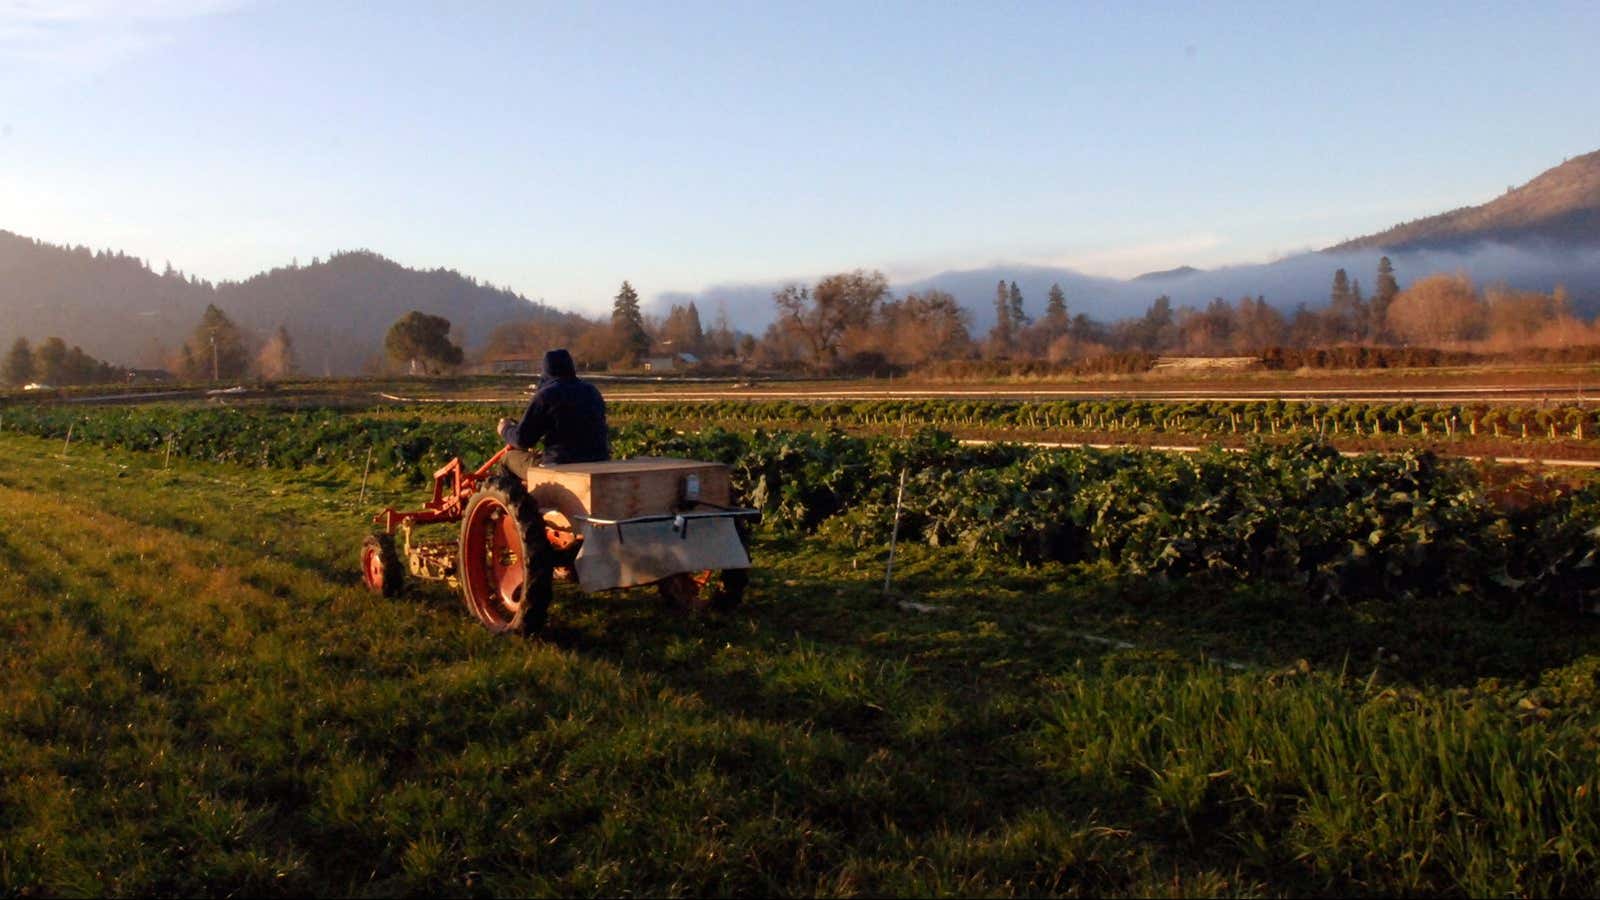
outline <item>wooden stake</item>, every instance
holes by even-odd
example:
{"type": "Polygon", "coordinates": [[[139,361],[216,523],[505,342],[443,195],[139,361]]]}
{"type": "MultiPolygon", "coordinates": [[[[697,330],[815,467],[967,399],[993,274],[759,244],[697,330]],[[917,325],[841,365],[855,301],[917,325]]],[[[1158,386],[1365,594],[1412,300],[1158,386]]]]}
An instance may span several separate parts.
{"type": "Polygon", "coordinates": [[[361,487],[359,503],[364,503],[365,493],[373,450],[370,446],[366,457],[366,463],[364,469],[361,487]]]}
{"type": "Polygon", "coordinates": [[[900,474],[892,531],[883,590],[883,594],[886,598],[890,592],[894,560],[898,534],[898,529],[903,502],[903,498],[906,475],[906,468],[903,467],[900,474]]]}
{"type": "Polygon", "coordinates": [[[170,457],[173,441],[173,435],[169,434],[167,438],[163,465],[163,469],[168,469],[170,462],[170,457]]]}
{"type": "Polygon", "coordinates": [[[69,423],[69,429],[67,433],[63,448],[63,457],[66,456],[72,436],[75,423],[69,423]]]}

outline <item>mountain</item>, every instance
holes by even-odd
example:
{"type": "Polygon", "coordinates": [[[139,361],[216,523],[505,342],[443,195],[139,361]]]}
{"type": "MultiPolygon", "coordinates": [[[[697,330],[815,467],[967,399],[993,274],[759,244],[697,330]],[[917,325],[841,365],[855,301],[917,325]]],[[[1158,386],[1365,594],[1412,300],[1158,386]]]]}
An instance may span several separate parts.
{"type": "Polygon", "coordinates": [[[452,337],[470,350],[481,345],[496,325],[511,321],[571,315],[445,269],[419,272],[367,251],[343,252],[307,266],[280,267],[240,282],[207,283],[168,269],[159,275],[140,260],[114,251],[52,245],[0,230],[0,323],[0,342],[7,346],[18,336],[37,342],[48,336],[59,336],[96,357],[120,363],[159,366],[189,337],[207,304],[215,304],[239,325],[263,338],[280,324],[288,329],[303,370],[317,374],[352,374],[381,353],[383,337],[392,322],[412,309],[446,317],[453,323],[452,337]]]}
{"type": "Polygon", "coordinates": [[[1600,246],[1600,150],[1570,159],[1483,205],[1461,208],[1403,224],[1327,248],[1331,252],[1373,249],[1405,250],[1428,249],[1462,249],[1486,243],[1563,247],[1600,246]]]}
{"type": "Polygon", "coordinates": [[[1182,277],[1202,271],[1194,267],[1185,265],[1171,269],[1144,273],[1129,279],[1134,282],[1167,280],[1182,277]]]}
{"type": "Polygon", "coordinates": [[[264,334],[284,321],[295,341],[300,362],[307,372],[354,372],[382,351],[382,341],[390,325],[412,309],[444,317],[452,323],[451,338],[471,351],[482,346],[496,325],[530,319],[569,319],[578,317],[443,268],[425,271],[408,268],[370,251],[336,253],[327,260],[308,266],[275,269],[242,282],[221,284],[216,288],[217,305],[245,326],[264,334]]]}

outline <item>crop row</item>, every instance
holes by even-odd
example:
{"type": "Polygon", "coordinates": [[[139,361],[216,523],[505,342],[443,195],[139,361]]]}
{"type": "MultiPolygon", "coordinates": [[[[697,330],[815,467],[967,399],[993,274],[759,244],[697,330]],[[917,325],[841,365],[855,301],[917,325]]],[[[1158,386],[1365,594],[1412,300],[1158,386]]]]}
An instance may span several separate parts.
{"type": "MultiPolygon", "coordinates": [[[[1569,488],[1529,476],[1512,503],[1471,464],[1417,453],[1347,457],[1311,438],[1292,446],[1255,445],[1242,453],[1173,454],[1148,451],[1043,450],[1017,445],[963,446],[942,431],[922,430],[904,438],[850,436],[837,431],[711,430],[692,433],[636,422],[614,430],[616,455],[671,455],[726,461],[743,501],[763,509],[770,527],[802,533],[820,529],[868,547],[882,544],[895,514],[898,479],[906,474],[900,533],[932,544],[958,546],[973,554],[1031,562],[1105,562],[1135,577],[1164,578],[1197,575],[1242,580],[1266,578],[1302,587],[1308,597],[1339,598],[1455,594],[1580,605],[1600,591],[1600,487],[1569,488]]],[[[453,454],[475,463],[498,447],[490,431],[417,415],[409,419],[322,410],[120,408],[69,410],[58,408],[9,409],[0,427],[112,449],[173,454],[185,458],[295,469],[331,467],[349,473],[364,469],[370,452],[372,470],[417,486],[453,454]]]]}
{"type": "Polygon", "coordinates": [[[982,427],[1047,431],[1145,431],[1207,435],[1260,434],[1453,437],[1457,435],[1584,440],[1600,436],[1600,408],[1574,404],[1530,406],[1421,404],[1417,403],[1325,403],[1282,401],[1207,401],[1101,400],[1023,401],[934,399],[844,402],[758,401],[678,402],[618,405],[622,417],[647,422],[716,421],[753,426],[783,423],[852,426],[960,428],[982,427]]]}

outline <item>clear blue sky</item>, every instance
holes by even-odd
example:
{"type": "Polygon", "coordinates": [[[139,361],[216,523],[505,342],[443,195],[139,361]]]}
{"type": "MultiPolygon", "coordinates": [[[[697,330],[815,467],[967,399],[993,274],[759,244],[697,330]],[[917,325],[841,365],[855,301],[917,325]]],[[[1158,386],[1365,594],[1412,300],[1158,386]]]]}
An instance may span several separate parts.
{"type": "Polygon", "coordinates": [[[1491,197],[1569,156],[1600,148],[1600,3],[1282,4],[727,3],[545,4],[255,3],[220,0],[0,0],[0,228],[59,242],[118,248],[213,279],[242,277],[271,266],[364,246],[416,267],[448,266],[568,308],[600,312],[625,277],[646,295],[728,282],[805,278],[860,265],[902,279],[998,262],[1064,265],[1100,275],[1262,260],[1491,197]]]}

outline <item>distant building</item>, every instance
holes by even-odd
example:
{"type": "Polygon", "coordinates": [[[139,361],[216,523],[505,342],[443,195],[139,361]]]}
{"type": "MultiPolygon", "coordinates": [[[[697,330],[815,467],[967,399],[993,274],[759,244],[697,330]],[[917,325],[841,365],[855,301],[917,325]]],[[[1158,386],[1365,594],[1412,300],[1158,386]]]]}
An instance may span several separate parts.
{"type": "Polygon", "coordinates": [[[487,374],[536,374],[542,372],[542,360],[514,358],[516,359],[500,359],[489,361],[487,365],[487,374]]]}
{"type": "Polygon", "coordinates": [[[677,371],[684,368],[691,368],[699,364],[700,360],[695,354],[684,352],[665,356],[649,357],[644,359],[642,365],[646,371],[661,373],[677,371]]]}

